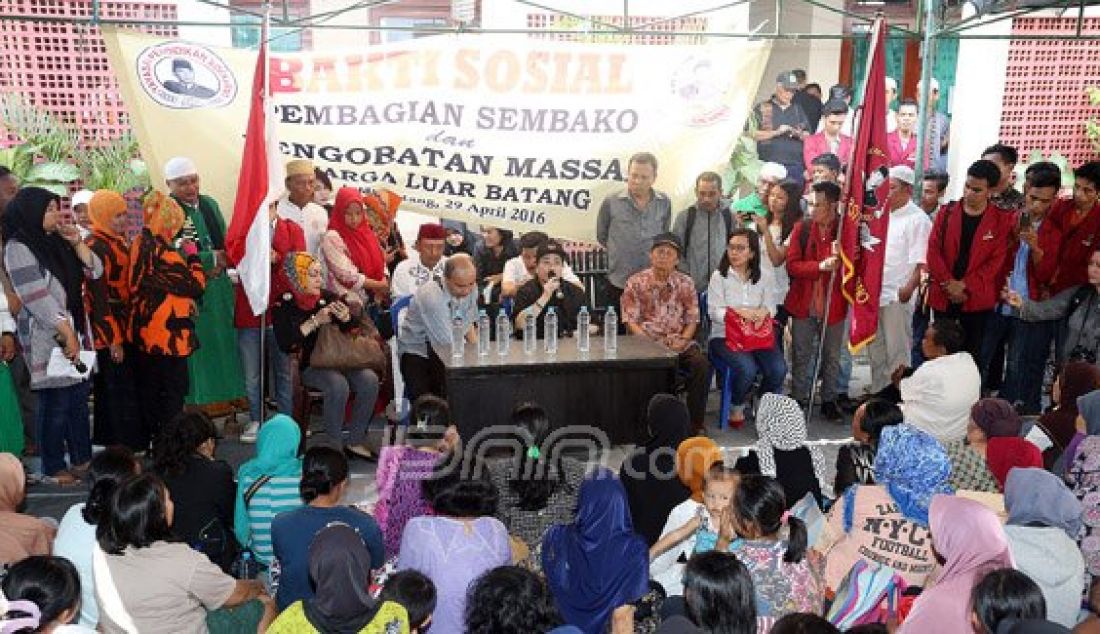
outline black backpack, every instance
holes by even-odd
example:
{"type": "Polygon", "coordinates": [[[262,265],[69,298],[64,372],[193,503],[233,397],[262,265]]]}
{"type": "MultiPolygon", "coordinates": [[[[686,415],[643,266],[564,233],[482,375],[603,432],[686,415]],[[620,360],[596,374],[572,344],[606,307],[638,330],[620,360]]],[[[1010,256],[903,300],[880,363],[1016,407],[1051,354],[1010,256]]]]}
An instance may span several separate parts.
{"type": "MultiPolygon", "coordinates": [[[[698,211],[697,206],[693,205],[687,210],[687,215],[683,248],[685,254],[688,252],[694,225],[698,211]]],[[[733,230],[733,222],[731,210],[725,205],[719,206],[718,211],[724,223],[727,242],[733,230]]]]}

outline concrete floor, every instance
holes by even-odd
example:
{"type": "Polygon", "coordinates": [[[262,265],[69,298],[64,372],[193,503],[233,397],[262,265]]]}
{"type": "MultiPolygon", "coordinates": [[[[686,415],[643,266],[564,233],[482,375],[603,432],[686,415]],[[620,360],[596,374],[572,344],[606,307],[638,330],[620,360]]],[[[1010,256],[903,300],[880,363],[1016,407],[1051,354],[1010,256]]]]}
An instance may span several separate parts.
{"type": "MultiPolygon", "coordinates": [[[[45,484],[30,484],[27,493],[27,512],[37,516],[60,518],[72,504],[83,501],[86,494],[86,487],[61,487],[45,484]]],[[[719,392],[712,389],[708,401],[708,435],[726,451],[727,461],[732,462],[754,445],[757,439],[755,426],[749,423],[739,430],[718,430],[716,423],[719,411],[719,392]]],[[[850,439],[850,417],[842,423],[830,423],[816,416],[809,429],[810,440],[821,444],[825,452],[826,462],[830,471],[828,485],[832,481],[837,445],[850,439]]],[[[374,483],[375,464],[362,461],[352,461],[352,485],[349,490],[347,502],[372,506],[376,498],[374,483]]],[[[253,456],[254,445],[241,444],[233,435],[217,443],[217,456],[229,462],[235,468],[253,456]]],[[[854,397],[862,396],[870,381],[870,369],[865,359],[856,358],[849,393],[854,397]]],[[[632,444],[612,447],[601,460],[602,464],[617,470],[624,456],[633,448],[632,444]]],[[[313,429],[321,429],[321,421],[315,416],[313,422],[313,429]]],[[[372,434],[376,442],[381,440],[381,432],[376,428],[372,434]]],[[[313,443],[323,438],[323,434],[315,433],[309,442],[313,443]]]]}

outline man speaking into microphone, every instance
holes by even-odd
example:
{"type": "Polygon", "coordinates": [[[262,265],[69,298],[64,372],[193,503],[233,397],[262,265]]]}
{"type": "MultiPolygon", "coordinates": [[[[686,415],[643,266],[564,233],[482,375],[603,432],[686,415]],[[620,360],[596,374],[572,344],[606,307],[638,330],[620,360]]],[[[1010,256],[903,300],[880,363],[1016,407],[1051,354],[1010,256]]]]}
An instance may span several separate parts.
{"type": "Polygon", "coordinates": [[[573,333],[576,328],[578,312],[586,303],[585,291],[574,284],[562,282],[562,274],[566,254],[560,243],[550,240],[539,247],[536,256],[535,276],[517,289],[513,314],[514,318],[516,335],[520,336],[528,319],[536,319],[537,338],[544,337],[544,318],[552,306],[558,317],[559,336],[573,333]]]}

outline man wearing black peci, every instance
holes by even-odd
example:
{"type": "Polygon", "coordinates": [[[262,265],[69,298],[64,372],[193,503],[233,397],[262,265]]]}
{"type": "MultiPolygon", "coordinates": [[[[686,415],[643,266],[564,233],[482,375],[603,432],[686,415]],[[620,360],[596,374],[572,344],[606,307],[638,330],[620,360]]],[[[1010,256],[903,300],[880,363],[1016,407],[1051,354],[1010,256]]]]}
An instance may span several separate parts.
{"type": "Polygon", "coordinates": [[[536,333],[539,338],[544,337],[544,321],[549,308],[553,307],[557,315],[559,335],[576,331],[577,316],[586,299],[584,290],[571,283],[563,283],[562,274],[566,254],[559,242],[548,240],[538,247],[535,275],[517,290],[514,307],[515,334],[521,335],[528,319],[536,319],[536,333]]]}

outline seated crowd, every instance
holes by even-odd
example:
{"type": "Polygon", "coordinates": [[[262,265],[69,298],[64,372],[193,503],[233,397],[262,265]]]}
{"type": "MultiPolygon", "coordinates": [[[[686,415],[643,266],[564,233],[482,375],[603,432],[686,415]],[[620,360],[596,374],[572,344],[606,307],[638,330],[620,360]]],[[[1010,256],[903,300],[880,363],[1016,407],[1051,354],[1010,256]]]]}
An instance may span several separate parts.
{"type": "MultiPolygon", "coordinates": [[[[1031,164],[1019,193],[1013,188],[1016,149],[995,143],[967,168],[961,200],[945,202],[946,174],[932,170],[920,184],[912,171],[915,104],[902,100],[892,138],[883,277],[876,338],[869,349],[872,388],[860,404],[848,397],[851,368],[837,239],[841,219],[845,105],[832,99],[819,110],[823,132],[810,136],[806,122],[756,133],[786,159],[764,162],[755,192],[731,201],[715,172],[698,175],[695,203],[673,218],[670,197],[655,189],[657,158],[645,152],[630,157],[625,188],[601,201],[594,232],[606,258],[606,306],[593,306],[588,266],[570,267],[574,248],[543,233],[484,227],[479,237],[456,222],[422,224],[407,251],[395,221],[401,198],[389,191],[334,190],[308,160],[287,164],[286,195],[268,209],[272,228],[270,309],[254,317],[235,274],[246,245],[226,237],[216,202],[200,194],[197,169],[189,159],[173,158],[164,169],[170,194],[149,193],[139,234],[126,233],[126,199],[107,189],[74,197],[77,227],[56,195],[0,177],[3,239],[0,350],[0,413],[0,632],[172,632],[703,633],[960,632],[1100,632],[1100,201],[1100,161],[1076,167],[1072,197],[1061,198],[1063,173],[1049,162],[1031,164]],[[518,403],[508,419],[508,442],[478,444],[460,436],[448,407],[443,360],[459,342],[512,333],[574,335],[591,309],[594,325],[649,339],[675,353],[677,393],[652,396],[639,423],[649,433],[615,469],[570,449],[548,403],[518,403]],[[219,380],[228,360],[239,372],[250,415],[240,440],[256,444],[252,457],[235,469],[218,457],[216,425],[184,404],[219,380]],[[38,457],[39,477],[89,490],[58,522],[25,513],[28,469],[19,457],[38,457]],[[735,456],[707,436],[706,404],[714,373],[727,374],[728,424],[755,423],[756,444],[735,456]],[[851,412],[852,439],[839,448],[834,475],[807,419],[816,408],[823,419],[838,423],[851,412]],[[380,448],[367,446],[367,428],[403,392],[413,405],[380,448]],[[309,440],[309,410],[294,412],[296,385],[321,393],[323,432],[309,440]],[[377,461],[369,503],[351,499],[351,460],[377,461]],[[263,371],[270,372],[276,415],[265,415],[263,371]],[[1041,388],[1049,361],[1056,367],[1048,408],[1041,388]],[[85,347],[96,356],[95,373],[80,372],[85,347]]],[[[783,74],[775,97],[787,104],[795,80],[783,74]]]]}

